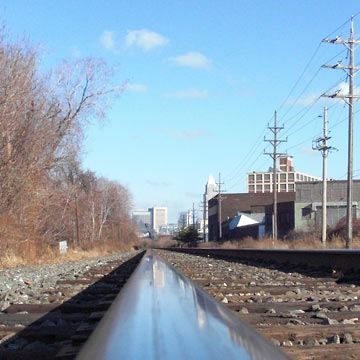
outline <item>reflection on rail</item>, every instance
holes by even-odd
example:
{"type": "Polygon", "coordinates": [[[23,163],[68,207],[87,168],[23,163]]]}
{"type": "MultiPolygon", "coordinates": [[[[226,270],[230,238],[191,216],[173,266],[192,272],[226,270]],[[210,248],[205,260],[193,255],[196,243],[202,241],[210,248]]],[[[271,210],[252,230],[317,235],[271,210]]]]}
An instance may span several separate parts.
{"type": "Polygon", "coordinates": [[[143,258],[132,276],[80,353],[77,359],[172,359],[260,359],[280,360],[289,358],[265,340],[246,324],[241,321],[229,310],[215,300],[182,274],[166,263],[149,250],[143,258]]]}

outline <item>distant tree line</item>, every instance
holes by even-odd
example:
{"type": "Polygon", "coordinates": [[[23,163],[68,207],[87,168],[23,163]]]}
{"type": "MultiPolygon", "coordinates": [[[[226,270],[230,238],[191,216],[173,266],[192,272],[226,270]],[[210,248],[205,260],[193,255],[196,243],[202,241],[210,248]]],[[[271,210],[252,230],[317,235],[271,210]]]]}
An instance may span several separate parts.
{"type": "Polygon", "coordinates": [[[92,172],[83,170],[80,163],[80,154],[84,130],[91,119],[103,119],[110,100],[121,92],[123,87],[115,87],[110,84],[114,72],[102,61],[91,59],[84,59],[71,62],[64,61],[59,68],[45,72],[40,69],[40,57],[37,49],[26,40],[9,41],[3,30],[0,35],[0,250],[8,248],[17,249],[24,243],[31,244],[32,249],[63,240],[80,247],[90,243],[110,242],[115,244],[121,242],[131,242],[134,232],[128,215],[131,204],[131,197],[127,189],[118,183],[97,176],[92,172]]]}

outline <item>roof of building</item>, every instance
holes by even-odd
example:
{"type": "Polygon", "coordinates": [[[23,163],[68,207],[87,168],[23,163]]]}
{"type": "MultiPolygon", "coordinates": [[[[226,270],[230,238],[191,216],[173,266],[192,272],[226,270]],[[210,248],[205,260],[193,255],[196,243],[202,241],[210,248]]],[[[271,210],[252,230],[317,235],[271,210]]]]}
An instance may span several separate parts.
{"type": "Polygon", "coordinates": [[[250,225],[259,224],[259,222],[253,219],[249,216],[244,214],[239,214],[232,219],[229,224],[229,229],[231,230],[236,228],[250,225]]]}
{"type": "Polygon", "coordinates": [[[207,185],[216,185],[215,179],[214,178],[211,174],[208,179],[207,185]]]}

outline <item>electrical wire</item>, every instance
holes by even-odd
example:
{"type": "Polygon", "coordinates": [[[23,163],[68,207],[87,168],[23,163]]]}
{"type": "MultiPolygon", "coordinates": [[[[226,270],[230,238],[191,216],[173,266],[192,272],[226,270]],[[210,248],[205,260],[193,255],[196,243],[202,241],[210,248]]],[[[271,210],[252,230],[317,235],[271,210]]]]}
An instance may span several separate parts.
{"type": "MultiPolygon", "coordinates": [[[[246,166],[250,161],[256,152],[254,151],[261,142],[261,139],[266,132],[266,128],[261,131],[261,133],[240,163],[224,177],[224,181],[232,183],[231,182],[238,179],[229,189],[233,188],[240,182],[241,178],[239,179],[239,174],[246,166]]],[[[278,108],[280,110],[283,108],[305,75],[320,49],[322,42],[322,40],[318,45],[295,83],[291,88],[289,92],[278,108]]],[[[298,120],[286,130],[284,135],[287,133],[312,109],[322,96],[321,94],[310,104],[286,120],[287,124],[296,119],[298,120]]],[[[316,71],[300,93],[292,103],[287,111],[282,115],[281,119],[284,119],[295,107],[303,95],[308,89],[320,72],[322,68],[321,65],[316,71]]],[[[287,136],[291,136],[295,134],[305,127],[312,123],[318,117],[317,115],[287,136]]],[[[348,19],[332,32],[328,34],[325,38],[329,37],[348,23],[351,19],[348,19]]],[[[330,62],[348,50],[344,49],[326,61],[330,62]]],[[[313,136],[301,142],[286,149],[292,149],[314,138],[313,136]]],[[[251,168],[258,160],[263,153],[262,151],[247,168],[251,168]]],[[[328,129],[332,129],[345,120],[345,118],[333,125],[328,129]]],[[[324,94],[328,91],[332,89],[344,79],[342,78],[341,80],[336,82],[336,84],[329,88],[324,94]]],[[[360,11],[354,15],[354,18],[360,14],[360,11]]],[[[339,101],[329,107],[333,107],[339,103],[339,101]]]]}

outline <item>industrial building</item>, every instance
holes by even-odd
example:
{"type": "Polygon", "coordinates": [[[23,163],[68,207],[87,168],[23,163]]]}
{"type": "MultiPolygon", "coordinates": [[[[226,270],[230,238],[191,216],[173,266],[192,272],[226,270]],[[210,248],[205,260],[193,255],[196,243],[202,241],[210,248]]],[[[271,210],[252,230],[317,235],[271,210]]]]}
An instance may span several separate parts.
{"type": "MultiPolygon", "coordinates": [[[[299,182],[304,182],[319,181],[322,179],[311,175],[296,171],[294,169],[291,156],[279,156],[279,166],[276,173],[277,179],[277,192],[292,192],[296,191],[296,184],[299,182]]],[[[254,172],[246,174],[247,178],[247,193],[260,193],[273,192],[273,169],[270,168],[268,172],[254,172]]]]}
{"type": "MultiPolygon", "coordinates": [[[[295,206],[294,210],[295,216],[295,231],[320,231],[322,222],[322,182],[311,182],[309,183],[303,183],[299,184],[296,193],[295,206]]],[[[327,226],[334,227],[340,219],[346,216],[347,200],[347,180],[332,180],[327,182],[327,226]]],[[[352,209],[353,217],[359,218],[360,214],[360,180],[353,180],[353,196],[352,209]]]]}
{"type": "Polygon", "coordinates": [[[207,183],[205,186],[205,192],[203,196],[203,222],[202,227],[203,231],[203,238],[205,242],[209,241],[208,228],[208,220],[209,222],[208,215],[208,207],[209,201],[217,195],[217,188],[215,180],[211,174],[208,179],[207,183]],[[205,232],[204,230],[205,227],[205,232]]]}
{"type": "MultiPolygon", "coordinates": [[[[240,193],[238,194],[226,194],[221,203],[221,219],[223,239],[238,239],[248,236],[259,238],[265,235],[272,236],[273,197],[272,193],[240,193]]],[[[296,182],[296,192],[278,192],[278,209],[278,233],[280,238],[293,230],[297,232],[320,232],[322,221],[322,181],[317,181],[296,182]]],[[[327,227],[334,227],[346,214],[346,201],[347,181],[332,180],[327,182],[327,227]]],[[[209,241],[219,241],[218,195],[209,201],[209,241]]],[[[353,187],[353,217],[360,218],[360,180],[354,180],[353,187]]]]}
{"type": "MultiPolygon", "coordinates": [[[[250,236],[257,238],[272,232],[272,211],[273,197],[271,193],[238,193],[236,194],[228,194],[221,200],[221,219],[223,238],[230,238],[238,237],[235,233],[239,234],[239,228],[235,231],[229,231],[234,229],[230,229],[237,217],[244,215],[253,222],[248,221],[243,225],[239,220],[237,228],[244,226],[240,237],[250,236]]],[[[295,192],[278,193],[278,219],[279,235],[282,235],[294,228],[294,212],[295,192]]],[[[219,241],[219,212],[218,195],[209,201],[209,241],[219,241]]]]}

